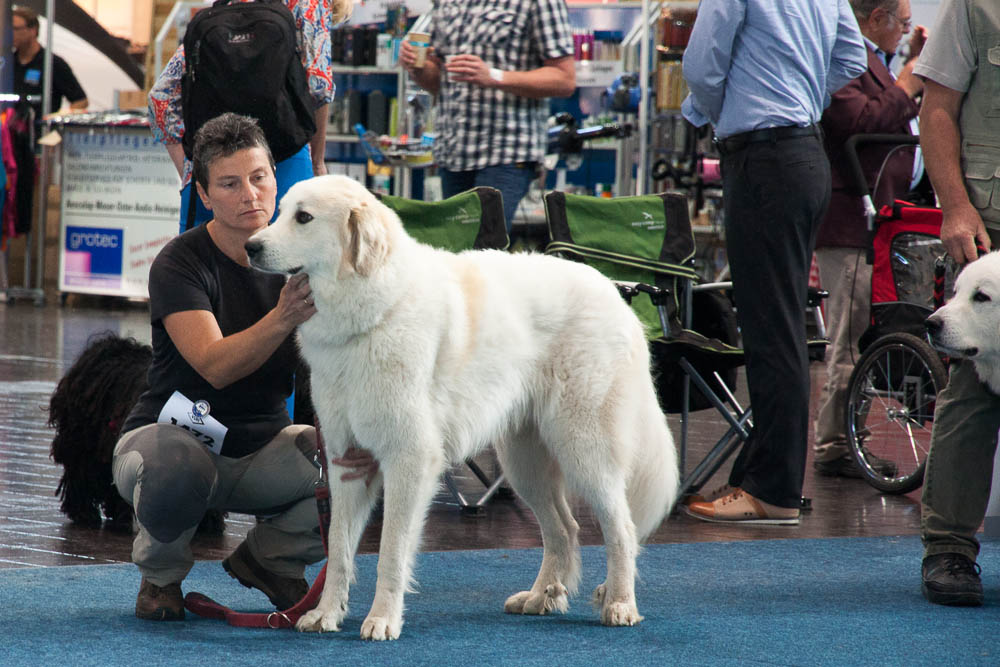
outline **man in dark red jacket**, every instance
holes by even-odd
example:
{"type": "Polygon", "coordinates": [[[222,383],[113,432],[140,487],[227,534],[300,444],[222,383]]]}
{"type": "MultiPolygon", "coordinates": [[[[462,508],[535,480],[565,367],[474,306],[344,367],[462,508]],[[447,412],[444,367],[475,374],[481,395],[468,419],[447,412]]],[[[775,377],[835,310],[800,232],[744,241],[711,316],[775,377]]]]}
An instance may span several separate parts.
{"type": "MultiPolygon", "coordinates": [[[[822,390],[815,429],[814,468],[821,475],[856,477],[862,476],[847,447],[844,426],[847,383],[857,356],[857,341],[868,325],[871,293],[871,267],[864,259],[869,240],[860,194],[854,186],[844,145],[850,136],[861,133],[917,134],[914,121],[920,108],[916,100],[923,90],[923,82],[911,72],[928,34],[923,26],[916,27],[909,41],[909,55],[898,76],[891,74],[886,61],[894,54],[904,34],[910,32],[910,0],[850,0],[868,48],[868,71],[835,93],[821,120],[832,171],[832,196],[827,215],[819,229],[816,252],[822,287],[831,293],[825,304],[831,341],[827,365],[827,380],[822,390]]],[[[882,170],[882,164],[892,146],[872,145],[860,151],[861,163],[870,192],[878,182],[878,190],[872,194],[876,208],[906,194],[915,175],[913,147],[895,150],[882,170]]],[[[895,465],[888,461],[877,463],[887,475],[895,474],[895,465]]]]}

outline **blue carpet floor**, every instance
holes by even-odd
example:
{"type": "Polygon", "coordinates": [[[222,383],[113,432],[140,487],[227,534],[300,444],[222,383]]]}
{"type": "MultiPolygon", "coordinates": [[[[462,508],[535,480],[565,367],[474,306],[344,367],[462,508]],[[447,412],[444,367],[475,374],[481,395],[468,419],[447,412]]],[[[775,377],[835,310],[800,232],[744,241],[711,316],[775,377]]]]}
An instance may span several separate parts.
{"type": "MultiPolygon", "coordinates": [[[[590,591],[603,579],[604,553],[602,548],[584,548],[584,583],[568,614],[548,617],[521,617],[501,613],[505,596],[530,585],[540,561],[541,550],[498,550],[420,554],[416,563],[420,592],[409,595],[402,638],[390,643],[362,643],[358,632],[373,595],[376,557],[358,558],[358,583],[352,590],[352,606],[342,632],[317,635],[285,630],[247,630],[190,615],[180,623],[142,623],[132,613],[140,576],[133,566],[89,566],[0,570],[0,665],[274,665],[593,665],[998,665],[1000,656],[1000,553],[989,544],[980,558],[987,604],[979,609],[946,608],[927,604],[919,593],[920,544],[916,537],[762,541],[648,546],[641,555],[637,597],[646,621],[634,628],[602,628],[589,604],[590,591]]],[[[231,581],[217,562],[199,562],[184,583],[184,591],[197,590],[245,612],[268,610],[264,597],[231,581]]]]}

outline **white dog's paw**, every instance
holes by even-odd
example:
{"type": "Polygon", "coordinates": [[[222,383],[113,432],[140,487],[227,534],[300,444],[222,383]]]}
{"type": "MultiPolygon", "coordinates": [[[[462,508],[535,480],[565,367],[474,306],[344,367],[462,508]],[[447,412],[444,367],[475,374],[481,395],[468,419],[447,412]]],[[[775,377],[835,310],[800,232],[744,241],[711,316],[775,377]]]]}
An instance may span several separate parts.
{"type": "Polygon", "coordinates": [[[595,588],[591,602],[595,609],[599,609],[602,624],[609,626],[630,626],[638,624],[644,619],[639,613],[634,602],[608,602],[606,584],[602,583],[595,588]]]}
{"type": "Polygon", "coordinates": [[[606,584],[603,583],[596,587],[592,595],[591,604],[597,611],[603,608],[606,594],[606,584]]]}
{"type": "Polygon", "coordinates": [[[639,613],[634,603],[620,602],[612,602],[604,605],[601,610],[601,624],[608,626],[631,626],[636,625],[644,619],[639,613]]]}
{"type": "Polygon", "coordinates": [[[296,628],[302,632],[340,632],[340,624],[346,614],[346,610],[338,613],[331,612],[325,612],[318,608],[309,611],[300,618],[296,624],[296,628]]]}
{"type": "Polygon", "coordinates": [[[565,613],[569,609],[567,589],[561,584],[550,584],[542,594],[531,591],[524,591],[514,594],[507,599],[504,606],[504,613],[532,615],[544,615],[554,611],[565,613]]]}
{"type": "Polygon", "coordinates": [[[384,617],[369,615],[362,624],[361,631],[361,638],[367,640],[380,641],[393,640],[398,639],[401,631],[401,621],[392,622],[388,619],[384,617]]]}

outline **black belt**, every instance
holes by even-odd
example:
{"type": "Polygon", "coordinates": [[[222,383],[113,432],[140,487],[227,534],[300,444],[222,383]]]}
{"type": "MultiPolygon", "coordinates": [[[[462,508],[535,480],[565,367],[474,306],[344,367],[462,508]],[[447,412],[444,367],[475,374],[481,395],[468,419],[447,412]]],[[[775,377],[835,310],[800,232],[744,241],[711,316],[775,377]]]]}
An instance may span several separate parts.
{"type": "Polygon", "coordinates": [[[723,139],[716,139],[715,143],[721,154],[731,153],[740,150],[750,143],[769,142],[775,142],[788,139],[806,136],[815,136],[821,139],[822,135],[821,128],[817,123],[805,127],[791,126],[759,129],[732,135],[723,139]]]}

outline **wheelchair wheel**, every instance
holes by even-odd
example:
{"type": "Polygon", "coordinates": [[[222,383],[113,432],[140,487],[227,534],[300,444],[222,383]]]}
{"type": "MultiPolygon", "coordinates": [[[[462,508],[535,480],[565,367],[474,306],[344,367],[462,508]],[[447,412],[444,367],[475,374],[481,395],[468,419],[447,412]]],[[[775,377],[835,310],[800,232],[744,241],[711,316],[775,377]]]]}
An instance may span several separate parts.
{"type": "Polygon", "coordinates": [[[936,395],[947,383],[947,371],[939,355],[927,342],[911,334],[896,333],[883,336],[872,343],[858,361],[849,381],[846,414],[847,443],[867,482],[882,492],[897,494],[908,493],[921,485],[931,436],[936,395]],[[896,470],[889,475],[883,460],[895,464],[896,470]]]}

